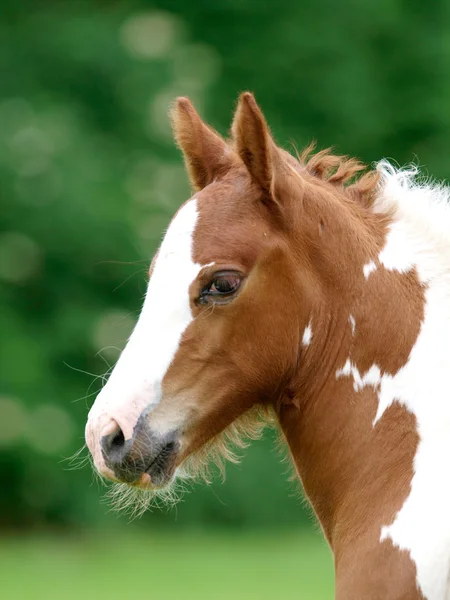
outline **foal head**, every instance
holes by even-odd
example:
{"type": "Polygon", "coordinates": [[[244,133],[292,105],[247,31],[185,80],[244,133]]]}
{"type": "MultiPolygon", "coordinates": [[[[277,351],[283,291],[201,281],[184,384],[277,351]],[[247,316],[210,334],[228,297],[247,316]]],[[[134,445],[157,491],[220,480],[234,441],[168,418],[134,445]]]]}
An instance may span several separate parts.
{"type": "MultiPolygon", "coordinates": [[[[356,162],[341,160],[323,153],[300,163],[276,145],[251,93],[241,95],[233,123],[231,140],[226,141],[201,121],[188,99],[179,99],[173,112],[175,137],[184,155],[194,194],[175,214],[151,266],[148,289],[139,321],[108,381],[91,408],[85,435],[98,471],[105,477],[151,491],[164,488],[177,477],[200,463],[207,453],[227,454],[222,434],[253,433],[259,417],[278,407],[290,393],[292,381],[300,375],[303,352],[311,337],[310,319],[316,305],[321,301],[324,281],[340,294],[348,290],[342,284],[341,260],[332,242],[323,240],[325,230],[335,234],[363,218],[363,201],[373,191],[374,179],[367,175],[345,191],[343,186],[360,168],[356,162]],[[351,197],[352,193],[362,200],[357,206],[351,197]]],[[[342,253],[354,251],[344,247],[342,253]]]]}

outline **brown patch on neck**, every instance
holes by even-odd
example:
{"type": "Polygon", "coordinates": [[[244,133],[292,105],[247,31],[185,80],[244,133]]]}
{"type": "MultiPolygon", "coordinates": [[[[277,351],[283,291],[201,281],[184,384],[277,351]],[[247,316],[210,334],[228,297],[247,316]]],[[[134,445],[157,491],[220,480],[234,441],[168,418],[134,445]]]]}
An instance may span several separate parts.
{"type": "Polygon", "coordinates": [[[416,569],[408,553],[395,548],[389,538],[380,544],[381,526],[391,524],[409,494],[413,472],[413,462],[419,441],[415,417],[397,402],[391,405],[377,425],[372,427],[378,404],[376,393],[369,388],[356,395],[352,385],[349,381],[341,386],[340,395],[316,397],[314,406],[296,408],[292,405],[283,407],[279,415],[281,426],[306,493],[317,515],[334,553],[336,574],[336,598],[346,600],[393,598],[418,599],[422,597],[416,588],[416,569]]]}
{"type": "Polygon", "coordinates": [[[351,347],[351,359],[361,373],[366,372],[375,362],[384,372],[394,375],[405,365],[419,334],[424,315],[425,300],[424,295],[425,288],[418,282],[417,272],[412,270],[404,274],[386,269],[382,266],[378,265],[375,271],[371,273],[363,285],[364,295],[355,302],[352,314],[355,320],[355,332],[351,347]]]}
{"type": "MultiPolygon", "coordinates": [[[[366,439],[362,446],[356,449],[359,455],[356,466],[353,462],[355,476],[333,519],[332,542],[334,552],[336,576],[336,599],[347,600],[397,598],[408,600],[425,600],[417,585],[417,570],[409,552],[396,547],[389,538],[380,543],[381,527],[392,523],[410,493],[413,474],[413,462],[419,442],[415,417],[398,403],[393,403],[375,428],[371,437],[370,431],[359,431],[360,435],[366,439]]],[[[347,469],[343,477],[352,477],[347,469]]]]}
{"type": "Polygon", "coordinates": [[[379,548],[371,549],[371,542],[368,541],[366,552],[362,544],[349,549],[345,564],[342,560],[339,569],[339,575],[336,580],[336,600],[359,600],[363,598],[369,600],[426,600],[416,583],[416,569],[408,552],[395,547],[390,540],[383,542],[379,548]]]}

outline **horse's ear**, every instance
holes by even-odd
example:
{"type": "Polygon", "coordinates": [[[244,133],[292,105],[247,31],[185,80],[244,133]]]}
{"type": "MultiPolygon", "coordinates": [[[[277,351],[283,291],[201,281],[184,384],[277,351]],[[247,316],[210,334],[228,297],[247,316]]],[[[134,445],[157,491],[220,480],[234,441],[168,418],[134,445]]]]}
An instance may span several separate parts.
{"type": "Polygon", "coordinates": [[[232,152],[223,138],[211,128],[205,124],[195,110],[189,98],[179,97],[171,111],[172,122],[174,134],[177,143],[184,155],[185,162],[192,186],[196,191],[201,190],[218,177],[229,169],[232,163],[232,152]]]}
{"type": "Polygon", "coordinates": [[[240,96],[232,127],[232,135],[236,151],[244,162],[251,176],[267,194],[274,195],[275,189],[274,184],[276,171],[282,161],[280,149],[276,146],[264,117],[252,94],[247,91],[240,96]]]}

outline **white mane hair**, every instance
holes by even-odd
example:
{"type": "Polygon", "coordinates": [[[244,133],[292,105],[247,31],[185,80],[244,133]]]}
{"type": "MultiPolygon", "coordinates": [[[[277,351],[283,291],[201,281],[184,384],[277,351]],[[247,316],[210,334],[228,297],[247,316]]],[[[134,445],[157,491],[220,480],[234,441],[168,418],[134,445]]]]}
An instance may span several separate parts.
{"type": "Polygon", "coordinates": [[[388,160],[382,160],[375,166],[380,178],[378,189],[372,208],[373,212],[389,214],[393,219],[399,234],[396,252],[399,256],[404,252],[421,257],[421,263],[426,272],[425,281],[450,271],[450,187],[429,177],[420,174],[419,168],[414,164],[397,170],[388,160]],[[408,240],[408,248],[404,247],[404,241],[408,240]]]}

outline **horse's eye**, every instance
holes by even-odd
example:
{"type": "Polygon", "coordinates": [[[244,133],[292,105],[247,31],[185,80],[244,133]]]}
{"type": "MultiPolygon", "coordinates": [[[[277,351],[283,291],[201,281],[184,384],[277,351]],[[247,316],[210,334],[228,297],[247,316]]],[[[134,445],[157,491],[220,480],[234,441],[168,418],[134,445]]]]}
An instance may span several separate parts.
{"type": "Polygon", "coordinates": [[[211,284],[209,290],[210,293],[215,294],[229,294],[237,290],[241,281],[237,275],[222,275],[215,278],[211,284]]]}
{"type": "Polygon", "coordinates": [[[214,278],[203,290],[201,296],[204,301],[208,297],[225,297],[231,295],[238,290],[241,282],[241,276],[237,273],[226,272],[224,273],[217,273],[214,278]]]}

